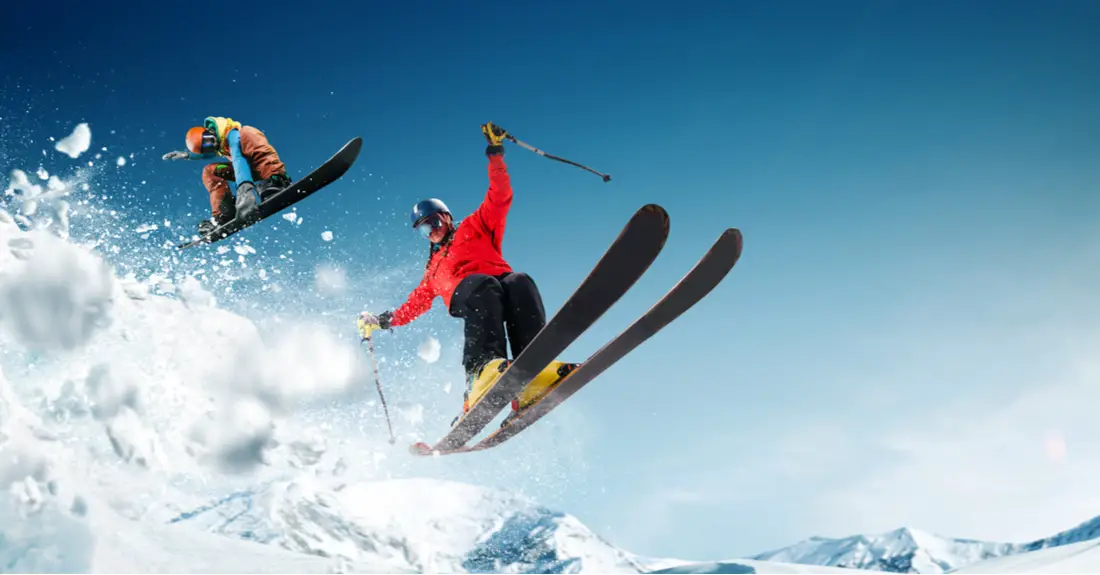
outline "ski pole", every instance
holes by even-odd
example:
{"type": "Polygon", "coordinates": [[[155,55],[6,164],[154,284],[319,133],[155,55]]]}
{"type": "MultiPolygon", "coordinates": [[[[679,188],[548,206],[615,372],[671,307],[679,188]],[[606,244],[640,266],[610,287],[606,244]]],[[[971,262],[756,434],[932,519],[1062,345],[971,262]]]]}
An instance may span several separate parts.
{"type": "Polygon", "coordinates": [[[392,425],[380,381],[379,370],[375,355],[372,338],[366,337],[361,340],[367,342],[369,353],[372,363],[375,379],[376,387],[380,397],[390,435],[389,444],[395,444],[395,438],[393,432],[392,425]]]}
{"type": "Polygon", "coordinates": [[[612,177],[608,174],[604,174],[593,169],[573,161],[560,157],[549,154],[522,141],[509,134],[505,138],[516,144],[540,155],[547,158],[575,166],[593,173],[601,177],[604,182],[609,182],[612,177]]]}

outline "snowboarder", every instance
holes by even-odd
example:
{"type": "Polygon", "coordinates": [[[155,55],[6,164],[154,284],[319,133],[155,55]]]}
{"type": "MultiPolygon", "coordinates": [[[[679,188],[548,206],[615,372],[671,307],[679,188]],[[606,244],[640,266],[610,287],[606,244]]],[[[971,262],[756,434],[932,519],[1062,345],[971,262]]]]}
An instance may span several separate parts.
{"type": "MultiPolygon", "coordinates": [[[[446,205],[439,199],[427,199],[415,204],[411,216],[412,227],[430,242],[429,257],[422,280],[399,308],[376,315],[364,311],[357,320],[362,338],[369,338],[375,329],[386,330],[409,323],[430,309],[436,296],[442,298],[451,316],[464,320],[464,343],[463,364],[466,374],[463,414],[490,388],[507,366],[506,335],[515,359],[546,324],[546,315],[539,290],[530,276],[513,270],[502,255],[502,240],[513,194],[504,159],[503,142],[508,133],[490,122],[480,128],[487,140],[489,188],[481,204],[470,216],[456,223],[446,205]]],[[[535,402],[552,389],[575,364],[552,362],[512,403],[513,414],[535,402]]]]}
{"type": "Polygon", "coordinates": [[[230,162],[215,162],[203,167],[202,181],[209,194],[212,217],[201,221],[198,226],[199,234],[206,235],[238,216],[247,222],[259,217],[258,207],[263,198],[291,184],[285,166],[263,132],[254,127],[241,124],[228,117],[206,117],[203,125],[192,127],[186,134],[186,151],[171,151],[162,156],[163,160],[203,160],[221,157],[228,158],[230,162]],[[230,188],[230,183],[236,185],[236,198],[230,188]]]}

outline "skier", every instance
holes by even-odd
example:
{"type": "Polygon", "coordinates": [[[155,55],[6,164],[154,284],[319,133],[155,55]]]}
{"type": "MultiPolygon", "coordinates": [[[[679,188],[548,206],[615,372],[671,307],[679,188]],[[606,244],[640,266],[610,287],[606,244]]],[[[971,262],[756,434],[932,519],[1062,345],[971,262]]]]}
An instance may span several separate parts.
{"type": "MultiPolygon", "coordinates": [[[[502,240],[513,195],[504,159],[503,141],[507,136],[506,130],[489,122],[480,127],[487,141],[489,186],[485,199],[471,215],[456,224],[446,205],[439,199],[427,199],[415,204],[410,222],[430,243],[429,257],[422,280],[399,308],[376,315],[364,311],[357,320],[362,338],[369,338],[374,330],[386,330],[409,323],[430,309],[435,297],[441,297],[451,316],[464,320],[464,343],[463,364],[466,374],[463,414],[484,395],[509,364],[506,352],[506,331],[514,360],[547,323],[540,291],[529,275],[513,270],[502,255],[502,240]]],[[[513,416],[545,395],[577,364],[556,361],[547,366],[512,403],[513,416]]]]}
{"type": "Polygon", "coordinates": [[[221,157],[228,158],[230,162],[215,162],[203,167],[202,182],[209,193],[212,217],[198,223],[199,234],[206,235],[238,216],[246,222],[259,218],[259,204],[265,196],[291,185],[285,166],[263,132],[251,126],[241,124],[228,117],[206,117],[203,125],[192,127],[186,134],[186,151],[171,151],[162,156],[163,160],[203,160],[221,157]],[[231,181],[237,187],[236,199],[230,188],[231,181]]]}

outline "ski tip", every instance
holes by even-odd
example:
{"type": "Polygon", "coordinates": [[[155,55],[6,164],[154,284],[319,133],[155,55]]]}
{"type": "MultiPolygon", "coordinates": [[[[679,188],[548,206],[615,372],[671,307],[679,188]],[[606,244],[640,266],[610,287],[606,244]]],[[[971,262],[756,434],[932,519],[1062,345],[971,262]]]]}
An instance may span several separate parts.
{"type": "Polygon", "coordinates": [[[634,218],[649,217],[655,217],[660,218],[661,222],[660,224],[666,236],[670,227],[670,220],[669,215],[663,207],[655,203],[651,203],[643,206],[636,212],[634,218]]]}
{"type": "Polygon", "coordinates": [[[348,159],[349,167],[357,159],[363,144],[363,140],[359,135],[349,140],[345,146],[336,154],[339,155],[345,153],[351,155],[348,159]]]}
{"type": "Polygon", "coordinates": [[[410,453],[414,455],[419,455],[421,456],[430,455],[432,451],[430,446],[423,442],[417,442],[409,446],[410,453]]]}
{"type": "Polygon", "coordinates": [[[726,230],[725,235],[732,238],[736,246],[736,259],[739,259],[743,251],[743,233],[737,228],[730,228],[726,230]]]}

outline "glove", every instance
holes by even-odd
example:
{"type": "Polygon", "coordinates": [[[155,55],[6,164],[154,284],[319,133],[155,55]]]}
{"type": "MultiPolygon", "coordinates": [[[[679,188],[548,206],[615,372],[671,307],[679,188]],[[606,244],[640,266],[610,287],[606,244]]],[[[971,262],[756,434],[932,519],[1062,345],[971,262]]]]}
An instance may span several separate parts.
{"type": "Polygon", "coordinates": [[[185,151],[172,151],[163,155],[162,158],[164,160],[184,160],[189,158],[189,153],[185,151]]]}
{"type": "Polygon", "coordinates": [[[386,311],[376,316],[373,314],[364,311],[358,316],[357,324],[360,334],[363,339],[369,339],[375,330],[391,330],[392,312],[386,311]]]}
{"type": "Polygon", "coordinates": [[[486,155],[504,155],[503,140],[510,138],[506,130],[490,122],[481,125],[482,132],[489,144],[486,150],[486,155]]]}

